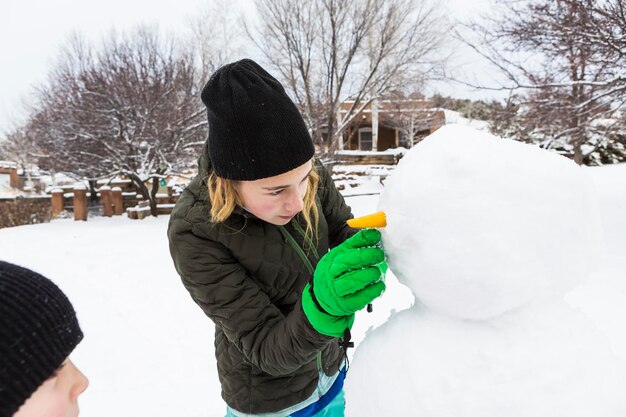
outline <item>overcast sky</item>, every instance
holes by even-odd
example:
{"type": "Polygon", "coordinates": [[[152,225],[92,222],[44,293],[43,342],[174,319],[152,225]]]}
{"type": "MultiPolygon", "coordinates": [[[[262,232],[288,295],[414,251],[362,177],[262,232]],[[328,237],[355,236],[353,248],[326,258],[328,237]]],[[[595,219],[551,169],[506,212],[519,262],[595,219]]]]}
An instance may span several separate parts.
{"type": "MultiPolygon", "coordinates": [[[[72,0],[0,0],[0,134],[9,127],[11,120],[20,120],[24,114],[21,102],[29,99],[35,86],[42,83],[61,45],[73,31],[79,31],[95,42],[99,40],[112,28],[126,29],[142,23],[157,24],[164,30],[183,31],[188,18],[202,8],[207,0],[110,0],[106,1],[72,0]]],[[[447,4],[454,17],[466,18],[487,9],[489,0],[448,0],[440,2],[442,6],[447,4]]],[[[447,95],[479,98],[490,97],[489,93],[472,91],[459,85],[445,84],[436,87],[437,91],[447,95]]],[[[475,72],[484,75],[485,71],[476,59],[466,54],[460,62],[467,68],[468,73],[475,72]]],[[[245,10],[253,10],[252,0],[239,0],[246,4],[245,10]]]]}

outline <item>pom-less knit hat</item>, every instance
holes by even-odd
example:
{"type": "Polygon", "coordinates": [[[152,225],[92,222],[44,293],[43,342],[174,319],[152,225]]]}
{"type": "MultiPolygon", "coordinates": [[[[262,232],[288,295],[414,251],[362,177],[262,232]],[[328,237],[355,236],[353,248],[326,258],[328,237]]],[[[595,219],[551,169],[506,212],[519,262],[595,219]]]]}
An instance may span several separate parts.
{"type": "Polygon", "coordinates": [[[207,109],[209,128],[209,155],[215,172],[219,177],[235,180],[255,180],[285,173],[305,163],[314,156],[314,147],[309,133],[300,113],[279,82],[250,58],[222,66],[212,76],[202,91],[201,98],[207,109]]]}
{"type": "Polygon", "coordinates": [[[46,278],[30,270],[8,263],[0,261],[0,417],[11,417],[28,398],[59,368],[83,337],[75,312],[69,300],[57,286],[46,278]]]}

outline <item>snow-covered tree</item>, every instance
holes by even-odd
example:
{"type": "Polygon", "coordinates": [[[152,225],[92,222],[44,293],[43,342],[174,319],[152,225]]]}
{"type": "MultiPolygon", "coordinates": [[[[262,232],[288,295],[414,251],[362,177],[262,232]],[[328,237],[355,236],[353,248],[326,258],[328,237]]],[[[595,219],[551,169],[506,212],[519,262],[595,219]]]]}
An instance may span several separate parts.
{"type": "Polygon", "coordinates": [[[205,128],[204,108],[199,99],[201,86],[198,82],[190,48],[180,44],[172,37],[163,38],[156,28],[141,27],[128,34],[112,33],[99,49],[76,36],[67,43],[58,63],[51,72],[47,85],[39,90],[37,103],[30,118],[27,128],[44,154],[38,161],[42,167],[72,173],[91,178],[123,173],[130,177],[146,199],[151,202],[152,214],[156,215],[156,194],[160,177],[169,171],[187,167],[197,154],[199,146],[205,142],[205,128]],[[148,191],[144,182],[152,177],[152,190],[148,191]]]}
{"type": "Polygon", "coordinates": [[[515,125],[533,141],[546,148],[555,149],[583,164],[592,153],[602,149],[602,138],[609,137],[620,124],[615,114],[623,105],[626,98],[626,81],[624,69],[626,21],[624,13],[624,0],[593,1],[589,0],[533,0],[521,2],[498,1],[491,13],[482,23],[471,26],[481,39],[469,41],[470,45],[491,61],[510,82],[501,88],[514,91],[515,125]]]}
{"type": "Polygon", "coordinates": [[[29,134],[28,130],[23,126],[17,126],[8,131],[0,141],[0,160],[8,160],[17,163],[28,177],[30,176],[30,170],[36,165],[41,152],[33,136],[29,134]]]}

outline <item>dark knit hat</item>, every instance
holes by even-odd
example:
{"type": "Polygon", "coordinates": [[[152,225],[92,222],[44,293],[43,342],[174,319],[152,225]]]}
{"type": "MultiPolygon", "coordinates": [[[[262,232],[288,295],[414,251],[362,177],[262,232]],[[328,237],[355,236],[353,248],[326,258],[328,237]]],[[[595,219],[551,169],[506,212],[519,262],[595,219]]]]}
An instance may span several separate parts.
{"type": "Polygon", "coordinates": [[[83,337],[75,312],[69,300],[59,288],[48,279],[30,270],[8,263],[0,261],[0,417],[11,417],[28,398],[59,368],[83,337]]]}
{"type": "Polygon", "coordinates": [[[207,108],[209,127],[209,154],[214,170],[219,177],[236,180],[254,180],[281,174],[300,166],[312,158],[314,154],[314,147],[309,133],[300,113],[279,82],[250,58],[222,66],[212,76],[202,91],[201,98],[207,108]]]}

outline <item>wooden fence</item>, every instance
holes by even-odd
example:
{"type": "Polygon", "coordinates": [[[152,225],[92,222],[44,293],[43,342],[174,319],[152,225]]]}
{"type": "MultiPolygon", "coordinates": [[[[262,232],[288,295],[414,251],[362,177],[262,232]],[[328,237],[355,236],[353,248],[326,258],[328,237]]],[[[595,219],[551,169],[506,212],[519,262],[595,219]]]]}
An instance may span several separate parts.
{"type": "MultiPolygon", "coordinates": [[[[57,216],[64,211],[74,213],[75,220],[86,220],[88,212],[95,212],[108,217],[125,213],[132,219],[141,219],[151,214],[149,204],[140,193],[138,193],[130,180],[115,180],[111,181],[98,181],[95,194],[82,185],[78,187],[71,185],[62,186],[51,190],[53,215],[57,216]]],[[[180,194],[178,188],[167,186],[161,188],[156,196],[157,208],[157,213],[161,215],[170,214],[180,194]]]]}

